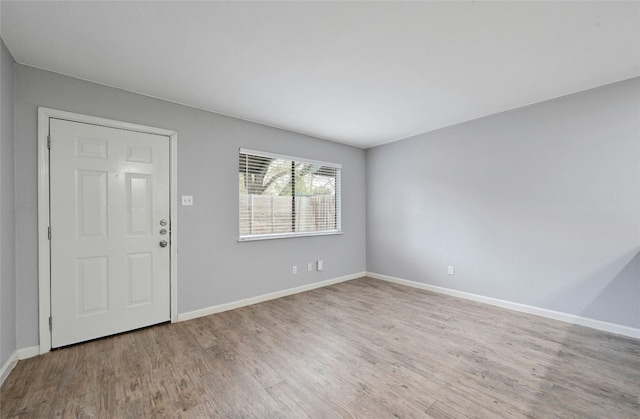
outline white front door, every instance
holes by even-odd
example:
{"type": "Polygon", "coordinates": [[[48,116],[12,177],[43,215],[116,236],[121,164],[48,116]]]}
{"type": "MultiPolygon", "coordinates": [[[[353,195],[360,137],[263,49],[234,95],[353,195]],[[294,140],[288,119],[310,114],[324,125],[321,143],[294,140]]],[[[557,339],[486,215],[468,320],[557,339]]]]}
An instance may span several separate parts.
{"type": "Polygon", "coordinates": [[[51,140],[50,159],[51,292],[52,348],[58,347],[130,330],[170,320],[170,153],[169,137],[51,118],[49,127],[51,140]]]}

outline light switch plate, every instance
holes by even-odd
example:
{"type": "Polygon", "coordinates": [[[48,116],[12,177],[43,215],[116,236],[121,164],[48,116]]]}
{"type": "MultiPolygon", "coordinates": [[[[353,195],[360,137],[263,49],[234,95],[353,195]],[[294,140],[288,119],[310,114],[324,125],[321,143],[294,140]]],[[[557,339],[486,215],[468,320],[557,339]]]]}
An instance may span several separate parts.
{"type": "Polygon", "coordinates": [[[193,196],[183,195],[182,198],[182,206],[193,206],[193,196]]]}

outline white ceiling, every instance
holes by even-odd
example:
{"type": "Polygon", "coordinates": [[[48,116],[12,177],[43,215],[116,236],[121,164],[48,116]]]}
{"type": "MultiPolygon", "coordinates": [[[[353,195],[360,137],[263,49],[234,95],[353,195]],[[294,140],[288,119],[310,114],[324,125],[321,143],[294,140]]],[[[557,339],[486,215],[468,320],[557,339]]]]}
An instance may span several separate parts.
{"type": "Polygon", "coordinates": [[[1,2],[1,35],[17,62],[91,81],[325,139],[366,148],[439,128],[640,75],[640,2],[184,2],[1,2]]]}

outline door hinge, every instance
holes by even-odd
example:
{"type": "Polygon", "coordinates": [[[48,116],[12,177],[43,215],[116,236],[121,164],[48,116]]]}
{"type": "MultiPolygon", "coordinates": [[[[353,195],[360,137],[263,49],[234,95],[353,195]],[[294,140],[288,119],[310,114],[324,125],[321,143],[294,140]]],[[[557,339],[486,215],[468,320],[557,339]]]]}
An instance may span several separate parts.
{"type": "Polygon", "coordinates": [[[49,320],[49,329],[51,332],[52,328],[52,318],[50,315],[49,320]]]}
{"type": "Polygon", "coordinates": [[[49,134],[47,137],[47,148],[50,149],[51,149],[51,137],[49,134]]]}
{"type": "Polygon", "coordinates": [[[52,236],[51,232],[51,228],[49,225],[48,230],[48,238],[50,241],[52,236]]]}

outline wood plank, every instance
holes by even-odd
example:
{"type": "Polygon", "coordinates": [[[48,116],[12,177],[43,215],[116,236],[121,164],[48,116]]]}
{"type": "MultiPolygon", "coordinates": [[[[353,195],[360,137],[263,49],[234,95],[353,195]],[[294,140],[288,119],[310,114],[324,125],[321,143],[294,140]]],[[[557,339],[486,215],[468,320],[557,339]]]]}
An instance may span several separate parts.
{"type": "Polygon", "coordinates": [[[237,417],[344,418],[377,417],[476,418],[497,417],[520,418],[540,417],[559,418],[640,418],[640,340],[633,339],[469,301],[367,278],[363,278],[181,323],[162,325],[56,350],[47,354],[19,362],[0,389],[0,417],[237,417]]]}

